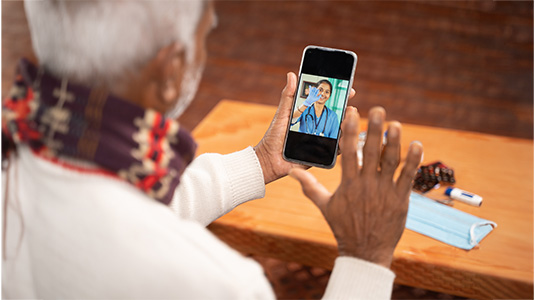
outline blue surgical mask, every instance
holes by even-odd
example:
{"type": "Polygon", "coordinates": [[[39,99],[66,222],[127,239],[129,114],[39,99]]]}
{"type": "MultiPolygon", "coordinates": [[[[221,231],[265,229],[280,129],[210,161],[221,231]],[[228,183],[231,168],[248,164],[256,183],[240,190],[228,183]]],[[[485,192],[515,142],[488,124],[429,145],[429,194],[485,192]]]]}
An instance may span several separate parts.
{"type": "Polygon", "coordinates": [[[469,250],[478,245],[481,240],[492,231],[497,224],[488,220],[482,219],[437,202],[417,193],[412,192],[410,196],[409,210],[406,224],[406,228],[462,249],[469,250]]]}

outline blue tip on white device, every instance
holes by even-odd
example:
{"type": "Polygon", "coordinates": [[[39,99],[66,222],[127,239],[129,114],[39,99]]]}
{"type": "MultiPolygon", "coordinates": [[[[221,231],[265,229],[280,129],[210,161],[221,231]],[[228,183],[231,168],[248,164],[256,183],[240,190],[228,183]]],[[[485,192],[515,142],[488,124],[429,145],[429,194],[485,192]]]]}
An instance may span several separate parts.
{"type": "Polygon", "coordinates": [[[466,204],[479,207],[482,203],[482,197],[478,195],[459,189],[458,188],[448,187],[445,192],[445,196],[446,195],[455,200],[457,200],[466,204]]]}

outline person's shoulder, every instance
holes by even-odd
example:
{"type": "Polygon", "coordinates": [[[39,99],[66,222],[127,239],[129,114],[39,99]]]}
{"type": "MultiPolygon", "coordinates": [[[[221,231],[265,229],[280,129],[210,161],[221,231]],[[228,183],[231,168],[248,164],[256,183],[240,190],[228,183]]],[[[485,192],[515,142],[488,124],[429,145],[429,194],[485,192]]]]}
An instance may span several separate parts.
{"type": "Polygon", "coordinates": [[[325,108],[330,112],[328,113],[332,113],[336,114],[336,112],[332,109],[326,105],[325,104],[325,108]]]}
{"type": "Polygon", "coordinates": [[[176,215],[166,206],[142,194],[134,197],[136,190],[130,192],[124,191],[115,195],[124,199],[110,199],[106,202],[98,201],[99,211],[95,215],[102,214],[101,218],[85,225],[93,227],[87,230],[86,235],[92,235],[92,239],[76,240],[89,250],[85,253],[95,258],[91,261],[90,273],[106,271],[108,278],[122,278],[114,283],[114,287],[109,286],[107,292],[115,291],[126,298],[217,298],[221,295],[230,295],[226,298],[239,298],[243,288],[263,274],[260,267],[242,256],[219,240],[203,226],[195,222],[182,219],[176,215]],[[99,257],[98,253],[106,253],[99,257]]]}
{"type": "Polygon", "coordinates": [[[325,107],[328,111],[329,114],[337,118],[338,118],[338,114],[332,109],[326,106],[325,107]]]}
{"type": "Polygon", "coordinates": [[[132,282],[141,287],[134,293],[136,297],[145,298],[176,298],[218,298],[225,294],[224,298],[240,298],[249,286],[258,285],[258,281],[264,280],[262,268],[255,262],[244,257],[219,240],[205,228],[199,224],[191,221],[182,220],[175,217],[175,223],[165,219],[161,224],[154,226],[144,222],[131,229],[137,231],[135,241],[128,246],[130,252],[120,265],[124,266],[134,266],[131,275],[132,282]]]}
{"type": "Polygon", "coordinates": [[[24,204],[33,199],[35,211],[51,221],[39,225],[31,219],[24,221],[28,238],[50,238],[50,232],[61,233],[61,243],[50,243],[39,252],[42,257],[61,257],[58,268],[76,276],[67,278],[49,277],[48,281],[54,283],[62,282],[76,293],[87,292],[86,298],[108,298],[111,294],[119,298],[219,298],[244,298],[242,293],[250,286],[261,284],[264,277],[261,267],[253,261],[245,258],[219,240],[204,227],[197,223],[181,219],[166,206],[149,197],[130,184],[123,181],[105,176],[80,173],[36,157],[28,150],[19,156],[18,170],[32,186],[47,186],[49,189],[31,189],[24,193],[24,204]],[[82,282],[95,288],[89,291],[83,287],[82,282]],[[99,274],[100,282],[94,282],[95,274],[99,274]],[[52,210],[48,207],[61,207],[61,210],[52,210]]]}

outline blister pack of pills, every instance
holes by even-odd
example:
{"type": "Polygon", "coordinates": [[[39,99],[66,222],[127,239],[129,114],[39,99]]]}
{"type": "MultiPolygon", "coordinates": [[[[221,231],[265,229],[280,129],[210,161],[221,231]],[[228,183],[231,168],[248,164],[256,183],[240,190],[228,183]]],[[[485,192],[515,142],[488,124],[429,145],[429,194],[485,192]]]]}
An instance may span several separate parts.
{"type": "Polygon", "coordinates": [[[427,192],[435,187],[437,184],[442,183],[449,185],[453,185],[455,182],[454,173],[453,169],[450,168],[441,162],[439,161],[430,164],[421,166],[418,171],[414,180],[413,189],[423,193],[427,192]]]}

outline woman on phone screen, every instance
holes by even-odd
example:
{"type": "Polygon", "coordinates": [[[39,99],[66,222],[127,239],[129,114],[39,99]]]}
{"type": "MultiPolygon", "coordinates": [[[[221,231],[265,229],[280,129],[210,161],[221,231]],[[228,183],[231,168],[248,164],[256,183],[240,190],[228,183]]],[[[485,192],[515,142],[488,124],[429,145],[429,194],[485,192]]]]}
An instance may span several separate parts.
{"type": "Polygon", "coordinates": [[[294,120],[291,125],[293,125],[299,122],[299,132],[317,135],[335,139],[337,138],[339,126],[339,122],[337,114],[331,109],[324,105],[330,98],[332,90],[332,83],[328,80],[324,79],[317,82],[316,86],[311,86],[306,101],[293,112],[294,120]]]}

